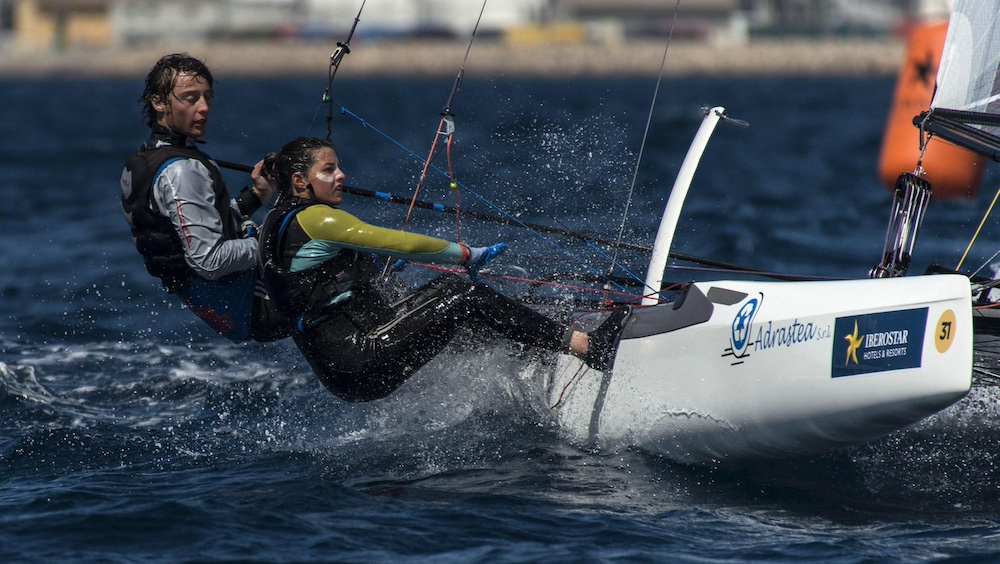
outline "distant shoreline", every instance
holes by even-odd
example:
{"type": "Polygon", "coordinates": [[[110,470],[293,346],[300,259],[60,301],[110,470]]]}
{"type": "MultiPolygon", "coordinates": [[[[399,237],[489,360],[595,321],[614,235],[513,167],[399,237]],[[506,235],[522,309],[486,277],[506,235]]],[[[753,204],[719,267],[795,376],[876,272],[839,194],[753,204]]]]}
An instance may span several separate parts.
{"type": "MultiPolygon", "coordinates": [[[[10,46],[0,51],[0,77],[84,77],[143,76],[161,54],[183,51],[204,59],[218,76],[253,76],[326,75],[335,42],[285,43],[246,42],[232,43],[145,46],[128,49],[81,50],[65,52],[26,52],[10,46]]],[[[905,43],[891,39],[810,40],[801,38],[754,40],[745,45],[717,46],[704,43],[676,41],[668,47],[664,75],[896,75],[905,55],[905,43]]],[[[466,76],[564,77],[643,76],[659,74],[665,43],[661,41],[633,41],[611,44],[593,43],[514,46],[497,41],[481,41],[473,45],[466,67],[466,76]]],[[[341,66],[337,76],[423,76],[454,75],[460,66],[468,44],[454,41],[355,42],[341,66]]]]}

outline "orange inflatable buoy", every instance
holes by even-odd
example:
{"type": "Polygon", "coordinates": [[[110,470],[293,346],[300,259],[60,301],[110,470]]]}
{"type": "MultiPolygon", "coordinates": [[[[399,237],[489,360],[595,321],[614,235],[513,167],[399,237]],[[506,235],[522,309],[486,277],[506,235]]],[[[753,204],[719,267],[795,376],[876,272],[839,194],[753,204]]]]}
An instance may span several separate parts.
{"type": "MultiPolygon", "coordinates": [[[[901,173],[913,171],[920,157],[919,130],[913,124],[914,117],[929,109],[934,90],[935,81],[947,30],[947,21],[915,25],[909,35],[906,58],[898,76],[893,101],[883,138],[879,162],[879,173],[882,183],[891,190],[895,187],[897,178],[901,173]]],[[[934,197],[973,197],[982,181],[985,160],[974,153],[937,138],[930,138],[921,163],[933,190],[934,197]]]]}

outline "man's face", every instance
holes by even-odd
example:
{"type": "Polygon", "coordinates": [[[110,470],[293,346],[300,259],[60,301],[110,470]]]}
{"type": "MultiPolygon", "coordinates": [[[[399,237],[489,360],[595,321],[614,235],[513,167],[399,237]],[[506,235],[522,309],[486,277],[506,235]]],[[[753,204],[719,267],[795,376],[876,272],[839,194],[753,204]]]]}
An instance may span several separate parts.
{"type": "Polygon", "coordinates": [[[208,83],[202,77],[188,73],[182,73],[177,76],[173,89],[167,100],[153,100],[152,106],[157,112],[157,122],[179,134],[194,138],[202,137],[206,132],[213,93],[208,83]]]}

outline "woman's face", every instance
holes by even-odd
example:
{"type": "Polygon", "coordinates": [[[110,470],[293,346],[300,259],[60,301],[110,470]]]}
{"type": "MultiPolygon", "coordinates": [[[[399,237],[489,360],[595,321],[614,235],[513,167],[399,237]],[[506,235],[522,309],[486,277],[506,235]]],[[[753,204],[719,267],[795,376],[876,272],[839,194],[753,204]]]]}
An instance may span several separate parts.
{"type": "Polygon", "coordinates": [[[330,148],[322,147],[314,152],[312,164],[305,179],[298,172],[295,177],[296,189],[300,196],[308,198],[333,206],[339,206],[343,201],[343,182],[346,175],[339,169],[339,161],[335,151],[330,148]],[[307,185],[312,185],[312,193],[308,192],[307,185]]]}

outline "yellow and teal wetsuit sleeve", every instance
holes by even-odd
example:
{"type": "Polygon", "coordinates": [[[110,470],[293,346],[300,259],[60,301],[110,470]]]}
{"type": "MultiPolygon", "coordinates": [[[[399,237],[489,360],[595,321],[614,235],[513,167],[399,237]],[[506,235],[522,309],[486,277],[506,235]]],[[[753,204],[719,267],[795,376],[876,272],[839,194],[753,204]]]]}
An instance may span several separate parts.
{"type": "Polygon", "coordinates": [[[468,253],[461,245],[438,238],[374,226],[366,223],[345,211],[318,203],[296,213],[295,220],[310,239],[297,253],[291,264],[291,271],[304,270],[328,260],[345,248],[362,252],[378,254],[415,262],[446,264],[461,264],[467,259],[468,253]]]}

